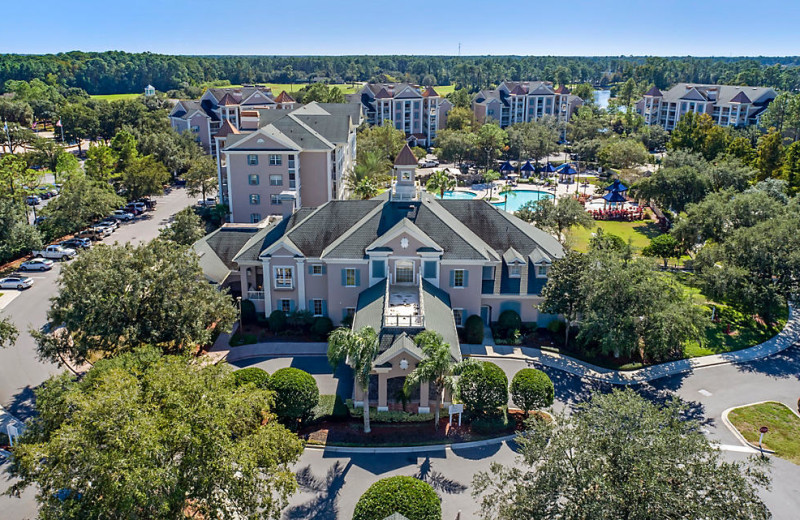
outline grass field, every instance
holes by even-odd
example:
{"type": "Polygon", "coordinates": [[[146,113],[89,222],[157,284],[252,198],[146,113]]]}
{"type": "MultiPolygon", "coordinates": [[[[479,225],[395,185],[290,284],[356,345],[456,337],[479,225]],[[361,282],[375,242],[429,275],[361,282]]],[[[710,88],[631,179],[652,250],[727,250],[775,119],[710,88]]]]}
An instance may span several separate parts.
{"type": "Polygon", "coordinates": [[[656,223],[652,221],[630,222],[606,221],[596,221],[596,227],[592,229],[582,228],[573,228],[570,232],[570,243],[573,249],[582,252],[588,252],[589,241],[598,228],[602,228],[605,233],[610,233],[622,237],[626,242],[630,239],[633,246],[637,252],[649,244],[651,239],[658,235],[662,234],[656,223]]]}
{"type": "Polygon", "coordinates": [[[127,99],[134,99],[141,95],[140,93],[131,93],[129,94],[119,94],[97,95],[92,95],[91,98],[109,101],[113,101],[127,99]]]}
{"type": "Polygon", "coordinates": [[[776,455],[796,464],[800,464],[800,418],[791,411],[786,405],[776,402],[768,402],[734,409],[729,413],[728,418],[731,422],[747,440],[757,446],[760,436],[759,427],[767,426],[769,430],[764,436],[763,447],[775,451],[776,455]]]}

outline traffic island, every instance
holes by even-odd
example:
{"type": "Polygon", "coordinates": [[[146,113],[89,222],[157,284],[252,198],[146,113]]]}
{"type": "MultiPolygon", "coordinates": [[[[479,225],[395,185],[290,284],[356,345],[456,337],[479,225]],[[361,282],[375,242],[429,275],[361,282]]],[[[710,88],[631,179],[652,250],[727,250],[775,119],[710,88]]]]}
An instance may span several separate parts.
{"type": "Polygon", "coordinates": [[[763,447],[764,451],[771,452],[778,456],[796,464],[800,464],[800,416],[793,410],[782,403],[773,401],[767,401],[734,408],[725,412],[726,419],[746,441],[749,445],[757,449],[763,447]]]}

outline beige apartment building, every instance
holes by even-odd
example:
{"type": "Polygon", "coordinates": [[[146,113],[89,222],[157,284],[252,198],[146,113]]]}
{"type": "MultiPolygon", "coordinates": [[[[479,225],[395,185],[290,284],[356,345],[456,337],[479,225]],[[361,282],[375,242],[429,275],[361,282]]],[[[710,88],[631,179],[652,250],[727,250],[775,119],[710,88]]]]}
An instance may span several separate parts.
{"type": "Polygon", "coordinates": [[[566,122],[583,102],[580,97],[572,95],[568,89],[562,86],[554,90],[552,82],[542,81],[526,81],[520,82],[504,81],[495,89],[484,89],[477,93],[473,100],[473,109],[476,119],[482,123],[492,119],[503,128],[514,124],[535,121],[546,116],[552,116],[558,121],[566,122]]]}

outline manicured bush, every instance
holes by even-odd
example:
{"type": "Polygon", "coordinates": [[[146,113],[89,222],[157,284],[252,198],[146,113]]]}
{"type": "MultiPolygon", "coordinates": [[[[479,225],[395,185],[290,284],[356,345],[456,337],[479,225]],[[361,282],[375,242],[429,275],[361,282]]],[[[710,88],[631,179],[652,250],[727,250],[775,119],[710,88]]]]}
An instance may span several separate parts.
{"type": "Polygon", "coordinates": [[[284,312],[279,310],[275,310],[270,314],[269,319],[269,329],[275,332],[280,332],[286,329],[286,316],[284,312]]]}
{"type": "Polygon", "coordinates": [[[512,379],[510,391],[511,389],[512,402],[527,413],[531,410],[543,408],[551,406],[554,400],[554,386],[548,375],[540,370],[529,368],[525,368],[517,372],[512,379]]]}
{"type": "Polygon", "coordinates": [[[510,426],[507,415],[504,410],[502,413],[475,417],[470,424],[471,429],[474,433],[481,434],[486,434],[497,433],[509,429],[510,426]]]}
{"type": "Polygon", "coordinates": [[[497,331],[501,337],[507,337],[515,330],[521,330],[522,326],[522,322],[519,314],[513,310],[509,309],[502,312],[499,317],[497,323],[497,331]]]}
{"type": "Polygon", "coordinates": [[[268,388],[275,392],[275,413],[282,421],[291,426],[295,424],[297,420],[304,420],[309,418],[312,411],[319,401],[319,391],[315,379],[308,372],[292,367],[278,369],[269,379],[268,388]]]}
{"type": "Polygon", "coordinates": [[[482,319],[477,315],[472,315],[467,318],[464,327],[464,332],[466,343],[471,344],[479,344],[483,342],[484,332],[484,324],[482,319]]]}
{"type": "Polygon", "coordinates": [[[495,413],[508,402],[508,380],[502,369],[494,363],[488,362],[479,362],[469,365],[464,368],[458,380],[457,386],[459,399],[463,402],[467,411],[476,415],[495,413]]]}
{"type": "MultiPolygon", "coordinates": [[[[435,418],[433,413],[412,413],[399,410],[379,411],[374,407],[370,407],[370,421],[374,423],[417,423],[431,421],[435,418]]],[[[349,408],[350,415],[355,418],[363,418],[363,408],[349,408]]]]}
{"type": "Polygon", "coordinates": [[[313,421],[334,420],[341,420],[350,417],[348,408],[339,395],[320,395],[318,404],[314,408],[311,413],[313,421]]]}
{"type": "Polygon", "coordinates": [[[252,301],[244,298],[241,302],[241,319],[244,324],[252,324],[256,323],[257,319],[257,314],[255,305],[252,301]]]}
{"type": "Polygon", "coordinates": [[[251,383],[257,387],[264,388],[268,387],[269,375],[264,369],[256,367],[248,367],[235,371],[233,375],[236,386],[242,386],[251,383]]]}
{"type": "Polygon", "coordinates": [[[310,333],[317,339],[322,340],[326,340],[328,335],[333,329],[333,324],[331,319],[323,316],[315,318],[311,326],[310,333]]]}
{"type": "Polygon", "coordinates": [[[441,520],[442,516],[440,499],[430,484],[410,476],[394,476],[379,480],[370,486],[357,502],[353,516],[353,520],[383,520],[392,515],[398,513],[409,520],[441,520]]]}
{"type": "Polygon", "coordinates": [[[298,310],[291,313],[287,316],[287,324],[291,329],[304,331],[309,329],[314,320],[313,313],[307,310],[298,310]]]}

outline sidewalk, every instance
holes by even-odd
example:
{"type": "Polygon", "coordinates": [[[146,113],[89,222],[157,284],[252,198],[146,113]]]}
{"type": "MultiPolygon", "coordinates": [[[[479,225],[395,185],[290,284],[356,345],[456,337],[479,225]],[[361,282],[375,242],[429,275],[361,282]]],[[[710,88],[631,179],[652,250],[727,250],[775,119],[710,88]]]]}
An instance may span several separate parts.
{"type": "Polygon", "coordinates": [[[621,371],[602,368],[571,357],[527,347],[495,346],[490,334],[486,345],[473,345],[461,344],[462,355],[486,360],[509,359],[536,363],[564,371],[582,378],[592,379],[616,385],[627,385],[644,383],[660,378],[692,371],[696,369],[717,365],[746,362],[763,358],[777,353],[788,348],[800,340],[800,317],[790,305],[788,322],[779,334],[759,345],[738,351],[675,361],[631,371],[621,371]]]}

